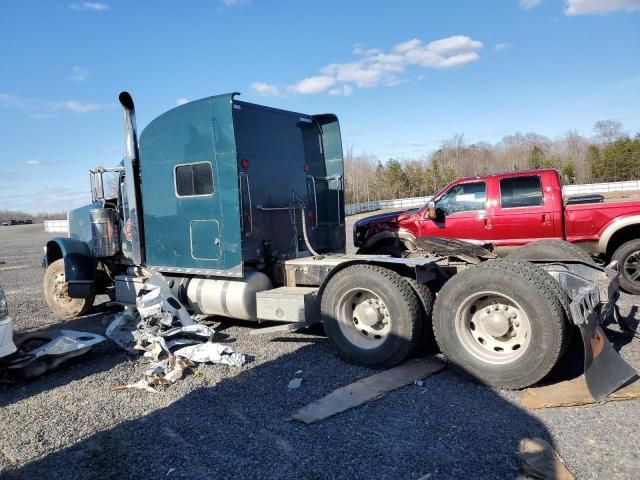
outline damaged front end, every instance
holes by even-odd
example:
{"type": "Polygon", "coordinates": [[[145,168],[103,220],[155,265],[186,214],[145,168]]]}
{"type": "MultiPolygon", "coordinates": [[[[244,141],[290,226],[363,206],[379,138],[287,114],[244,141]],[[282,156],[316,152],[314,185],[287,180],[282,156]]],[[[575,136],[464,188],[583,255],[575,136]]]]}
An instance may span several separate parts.
{"type": "Polygon", "coordinates": [[[637,373],[617,352],[607,338],[601,325],[612,320],[616,312],[616,302],[619,298],[618,267],[615,261],[605,267],[579,261],[564,261],[560,263],[544,263],[540,265],[554,278],[571,299],[569,316],[571,320],[580,330],[584,347],[584,369],[587,386],[595,400],[602,401],[610,394],[636,377],[637,373]]]}

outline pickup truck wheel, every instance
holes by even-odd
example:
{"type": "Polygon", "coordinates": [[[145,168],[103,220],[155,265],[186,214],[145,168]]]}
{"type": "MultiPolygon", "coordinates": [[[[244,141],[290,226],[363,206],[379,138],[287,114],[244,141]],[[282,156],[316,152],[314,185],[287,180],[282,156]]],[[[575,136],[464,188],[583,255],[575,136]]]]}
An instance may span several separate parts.
{"type": "Polygon", "coordinates": [[[617,260],[619,265],[620,270],[619,283],[621,288],[626,292],[635,295],[640,295],[640,239],[635,239],[627,242],[618,247],[612,256],[612,260],[617,260]]]}
{"type": "Polygon", "coordinates": [[[418,326],[421,321],[420,303],[415,293],[407,281],[397,273],[381,267],[370,265],[353,265],[335,274],[329,281],[322,295],[321,310],[325,331],[341,358],[349,362],[373,368],[389,368],[403,361],[415,347],[418,333],[418,326]]]}
{"type": "Polygon", "coordinates": [[[408,250],[405,244],[397,239],[396,241],[383,243],[374,246],[371,250],[371,254],[384,255],[389,255],[396,258],[401,258],[405,253],[408,250]]]}
{"type": "Polygon", "coordinates": [[[553,279],[543,270],[530,263],[511,261],[519,264],[517,270],[497,266],[470,268],[461,272],[448,281],[441,290],[435,302],[433,318],[434,333],[440,348],[455,368],[484,383],[503,388],[516,389],[532,385],[545,377],[555,365],[561,355],[566,336],[566,319],[563,307],[552,287],[553,279]]]}
{"type": "Polygon", "coordinates": [[[68,293],[68,285],[65,280],[64,267],[64,259],[58,259],[50,264],[45,271],[43,281],[43,287],[45,299],[52,312],[58,317],[65,319],[73,318],[84,315],[89,311],[93,304],[95,297],[93,292],[86,298],[71,298],[68,293]]]}
{"type": "Polygon", "coordinates": [[[530,243],[518,248],[507,256],[510,258],[517,258],[535,260],[580,260],[588,263],[595,264],[594,260],[585,250],[574,244],[558,239],[545,239],[530,243]]]}

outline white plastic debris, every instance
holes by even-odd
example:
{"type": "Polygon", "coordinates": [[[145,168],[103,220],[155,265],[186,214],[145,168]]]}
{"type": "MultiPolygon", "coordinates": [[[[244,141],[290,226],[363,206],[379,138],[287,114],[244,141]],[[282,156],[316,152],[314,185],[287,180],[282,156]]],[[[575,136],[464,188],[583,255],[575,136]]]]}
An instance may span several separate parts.
{"type": "Polygon", "coordinates": [[[295,378],[291,380],[290,381],[288,385],[288,389],[296,389],[300,387],[302,382],[302,378],[295,378]]]}
{"type": "Polygon", "coordinates": [[[244,364],[246,360],[244,355],[235,352],[230,346],[217,343],[208,342],[201,344],[184,347],[174,352],[176,356],[186,358],[196,363],[204,363],[208,362],[240,367],[244,364]]]}

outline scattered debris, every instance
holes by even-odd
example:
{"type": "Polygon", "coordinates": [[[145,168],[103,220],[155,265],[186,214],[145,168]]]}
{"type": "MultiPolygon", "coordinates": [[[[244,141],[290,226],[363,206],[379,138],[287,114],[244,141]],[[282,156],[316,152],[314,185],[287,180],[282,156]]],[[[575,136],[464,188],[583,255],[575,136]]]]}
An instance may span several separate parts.
{"type": "Polygon", "coordinates": [[[294,378],[288,382],[288,389],[296,389],[300,387],[302,382],[302,378],[294,378]]]}
{"type": "Polygon", "coordinates": [[[386,393],[407,385],[419,379],[429,376],[445,368],[445,364],[437,358],[410,361],[398,366],[373,375],[336,390],[318,401],[303,408],[294,414],[292,418],[308,424],[322,420],[372,400],[378,399],[386,393]]]}
{"type": "Polygon", "coordinates": [[[183,377],[185,369],[193,363],[203,363],[208,362],[240,367],[245,363],[246,359],[244,355],[237,353],[229,346],[212,342],[215,332],[213,328],[196,322],[172,294],[169,285],[160,273],[154,273],[144,285],[136,301],[136,308],[129,308],[115,317],[106,331],[106,335],[122,348],[130,353],[139,354],[156,362],[150,369],[145,372],[143,380],[129,385],[113,386],[115,391],[137,388],[153,391],[171,384],[183,377]],[[166,355],[165,360],[160,359],[166,355]]]}
{"type": "Polygon", "coordinates": [[[532,439],[524,439],[520,442],[519,451],[516,455],[520,461],[522,470],[525,475],[538,479],[547,480],[575,480],[576,477],[570,472],[558,454],[549,443],[542,439],[538,438],[532,439]]]}
{"type": "Polygon", "coordinates": [[[185,347],[180,349],[175,352],[176,356],[187,358],[193,362],[198,363],[203,363],[208,362],[228,365],[231,366],[240,367],[245,364],[246,359],[243,354],[235,353],[231,346],[208,342],[202,344],[185,347]]]}
{"type": "Polygon", "coordinates": [[[415,380],[414,383],[416,386],[423,387],[425,385],[425,381],[422,379],[418,379],[420,380],[415,380]]]}
{"type": "Polygon", "coordinates": [[[185,359],[171,354],[169,357],[152,365],[149,369],[145,371],[141,380],[133,384],[112,386],[112,391],[120,391],[134,388],[144,390],[155,393],[160,389],[169,386],[182,378],[186,369],[194,364],[185,359]]]}
{"type": "Polygon", "coordinates": [[[4,358],[0,364],[0,370],[4,370],[9,375],[24,378],[30,378],[38,376],[72,358],[85,354],[95,345],[105,340],[103,336],[91,333],[68,330],[61,330],[52,332],[42,332],[27,334],[15,341],[17,351],[13,354],[4,358]]]}
{"type": "MultiPolygon", "coordinates": [[[[531,409],[537,409],[567,406],[576,406],[597,403],[589,392],[584,376],[576,379],[562,382],[552,385],[540,387],[529,388],[524,391],[521,402],[524,407],[531,409]]],[[[636,378],[636,380],[611,394],[604,401],[619,401],[640,398],[640,379],[636,378]]]]}

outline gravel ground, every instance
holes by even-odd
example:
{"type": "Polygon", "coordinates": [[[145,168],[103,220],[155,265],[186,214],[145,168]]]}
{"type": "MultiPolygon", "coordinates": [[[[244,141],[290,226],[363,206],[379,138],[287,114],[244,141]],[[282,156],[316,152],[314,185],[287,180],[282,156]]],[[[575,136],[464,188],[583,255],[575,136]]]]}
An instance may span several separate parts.
{"type": "MultiPolygon", "coordinates": [[[[14,385],[0,385],[0,471],[2,479],[221,478],[367,479],[372,478],[415,479],[431,473],[430,478],[519,478],[514,453],[521,437],[540,436],[553,443],[571,470],[581,479],[631,479],[640,477],[638,400],[575,408],[551,409],[533,413],[519,408],[520,392],[498,392],[471,382],[447,370],[428,379],[423,387],[410,385],[365,405],[315,425],[305,425],[287,419],[293,411],[344,385],[374,372],[340,362],[319,331],[251,336],[249,327],[223,321],[217,338],[249,356],[251,361],[241,369],[207,364],[160,394],[139,391],[111,392],[112,385],[138,381],[147,365],[143,359],[131,358],[108,341],[98,346],[92,352],[37,379],[14,385]],[[301,388],[289,391],[286,386],[297,370],[303,370],[301,388]]],[[[102,311],[71,321],[59,321],[49,311],[42,296],[40,258],[43,244],[50,237],[40,225],[0,228],[0,283],[5,289],[18,334],[61,327],[103,333],[110,313],[102,311]]],[[[607,332],[633,366],[640,367],[640,342],[611,326],[607,332]]],[[[553,377],[563,379],[580,370],[580,355],[567,357],[553,377]]],[[[622,296],[622,313],[635,317],[638,298],[622,296]]]]}

